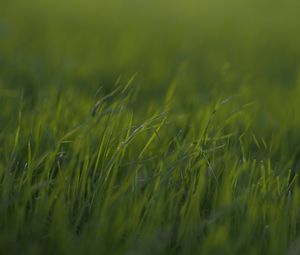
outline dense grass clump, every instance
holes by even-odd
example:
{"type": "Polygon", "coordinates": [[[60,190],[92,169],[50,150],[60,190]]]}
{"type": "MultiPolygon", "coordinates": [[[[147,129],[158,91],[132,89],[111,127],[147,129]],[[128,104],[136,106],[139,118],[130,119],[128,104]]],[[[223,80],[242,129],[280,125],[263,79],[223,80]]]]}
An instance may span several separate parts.
{"type": "Polygon", "coordinates": [[[225,5],[220,0],[212,1],[132,1],[40,1],[32,0],[0,3],[0,233],[0,254],[248,254],[300,254],[300,193],[298,172],[300,168],[300,106],[300,60],[299,5],[297,1],[230,1],[225,5]]]}

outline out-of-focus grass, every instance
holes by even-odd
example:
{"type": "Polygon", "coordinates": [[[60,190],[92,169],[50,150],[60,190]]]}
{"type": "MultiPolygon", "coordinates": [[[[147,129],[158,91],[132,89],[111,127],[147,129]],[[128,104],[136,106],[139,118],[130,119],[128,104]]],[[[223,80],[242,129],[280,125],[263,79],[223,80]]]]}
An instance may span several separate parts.
{"type": "Polygon", "coordinates": [[[300,35],[299,27],[300,21],[298,1],[180,1],[82,1],[28,1],[0,2],[0,252],[11,254],[209,254],[299,254],[299,188],[298,184],[299,158],[300,35]]]}

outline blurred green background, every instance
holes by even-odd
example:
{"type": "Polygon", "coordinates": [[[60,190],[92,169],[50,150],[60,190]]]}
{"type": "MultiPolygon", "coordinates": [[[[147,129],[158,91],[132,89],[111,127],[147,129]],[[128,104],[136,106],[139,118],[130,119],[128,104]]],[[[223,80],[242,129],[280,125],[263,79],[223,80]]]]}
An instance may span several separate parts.
{"type": "Polygon", "coordinates": [[[242,105],[251,102],[255,105],[255,116],[251,117],[258,132],[266,136],[281,129],[286,136],[291,134],[293,142],[299,140],[295,134],[300,122],[298,97],[300,93],[300,25],[300,1],[223,1],[219,0],[205,1],[184,0],[167,1],[145,1],[129,0],[103,1],[87,0],[39,1],[35,0],[23,1],[1,1],[0,12],[0,90],[2,114],[2,121],[7,121],[7,116],[12,115],[11,107],[18,108],[19,97],[13,97],[23,91],[26,100],[33,106],[53,92],[58,93],[68,91],[73,105],[79,97],[72,97],[72,92],[90,100],[101,86],[104,94],[112,91],[117,79],[125,83],[136,73],[135,84],[139,91],[138,96],[132,103],[136,113],[144,113],[152,103],[160,108],[170,84],[176,84],[174,108],[187,112],[192,112],[207,105],[232,96],[236,105],[242,105]]]}
{"type": "MultiPolygon", "coordinates": [[[[135,80],[139,95],[134,102],[135,111],[143,113],[152,103],[160,106],[170,85],[176,83],[175,102],[173,107],[187,111],[201,107],[223,98],[234,97],[237,106],[251,102],[255,103],[257,115],[254,120],[259,130],[268,135],[272,130],[286,125],[290,129],[297,130],[299,121],[298,98],[300,91],[300,26],[300,1],[238,1],[234,0],[226,1],[217,0],[197,1],[192,0],[158,1],[117,0],[113,1],[80,0],[46,1],[31,0],[27,1],[1,1],[0,12],[0,84],[3,115],[8,104],[17,105],[16,101],[6,96],[18,94],[22,90],[25,94],[25,98],[33,104],[48,95],[50,91],[70,91],[91,98],[101,86],[105,94],[111,91],[117,79],[125,83],[136,73],[135,80]]],[[[6,114],[12,114],[8,109],[6,114]]]]}
{"type": "Polygon", "coordinates": [[[300,28],[299,1],[223,1],[219,0],[205,1],[155,1],[120,0],[114,1],[77,0],[49,1],[14,1],[1,1],[0,37],[1,41],[0,58],[2,87],[31,89],[31,87],[62,86],[72,86],[84,91],[96,88],[100,85],[109,87],[121,75],[125,79],[137,72],[142,87],[156,97],[176,79],[183,92],[193,91],[198,94],[216,91],[219,95],[236,93],[242,85],[249,84],[257,87],[267,85],[270,91],[276,86],[287,87],[296,85],[299,74],[300,40],[300,28]]]}

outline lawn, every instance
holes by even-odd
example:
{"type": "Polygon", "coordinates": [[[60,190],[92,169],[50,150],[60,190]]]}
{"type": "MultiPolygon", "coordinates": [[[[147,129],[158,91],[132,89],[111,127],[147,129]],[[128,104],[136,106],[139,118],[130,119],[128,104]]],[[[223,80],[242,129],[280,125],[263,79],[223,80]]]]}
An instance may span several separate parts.
{"type": "Polygon", "coordinates": [[[0,1],[0,254],[89,254],[162,255],[193,254],[224,255],[245,254],[296,255],[300,254],[300,104],[300,2],[291,0],[244,0],[199,0],[114,0],[59,0],[0,1]]]}

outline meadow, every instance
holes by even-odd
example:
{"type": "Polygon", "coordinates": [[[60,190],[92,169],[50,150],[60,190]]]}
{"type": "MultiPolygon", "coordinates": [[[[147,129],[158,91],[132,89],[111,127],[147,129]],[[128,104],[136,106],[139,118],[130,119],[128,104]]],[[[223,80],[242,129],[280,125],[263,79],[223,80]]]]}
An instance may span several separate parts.
{"type": "Polygon", "coordinates": [[[124,254],[128,255],[191,254],[233,255],[238,254],[300,255],[300,100],[300,2],[291,0],[247,0],[243,1],[231,0],[160,0],[145,1],[129,0],[102,1],[90,0],[26,0],[0,1],[0,254],[124,254]]]}

